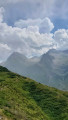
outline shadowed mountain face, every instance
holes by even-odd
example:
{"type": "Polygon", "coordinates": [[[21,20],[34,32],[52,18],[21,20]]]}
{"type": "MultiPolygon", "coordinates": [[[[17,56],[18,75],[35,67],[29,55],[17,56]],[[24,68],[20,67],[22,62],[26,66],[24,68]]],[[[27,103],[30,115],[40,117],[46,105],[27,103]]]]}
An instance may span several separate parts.
{"type": "Polygon", "coordinates": [[[29,59],[27,58],[23,55],[18,53],[14,53],[9,57],[5,63],[3,63],[3,66],[7,67],[8,69],[12,71],[20,74],[21,75],[25,75],[23,76],[29,77],[41,83],[51,86],[64,90],[68,90],[68,50],[62,51],[58,51],[53,49],[49,51],[45,54],[44,54],[40,57],[36,57],[29,59]]]}

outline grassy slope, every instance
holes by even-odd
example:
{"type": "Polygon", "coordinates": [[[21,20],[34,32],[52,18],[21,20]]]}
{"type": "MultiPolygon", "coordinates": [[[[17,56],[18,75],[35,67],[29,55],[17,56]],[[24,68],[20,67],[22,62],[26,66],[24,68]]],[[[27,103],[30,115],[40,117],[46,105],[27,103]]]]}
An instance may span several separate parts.
{"type": "Polygon", "coordinates": [[[23,77],[14,73],[10,72],[6,69],[2,67],[0,67],[0,117],[2,117],[2,120],[68,120],[68,92],[63,92],[54,88],[53,88],[46,86],[45,86],[30,79],[25,77],[23,77]]]}

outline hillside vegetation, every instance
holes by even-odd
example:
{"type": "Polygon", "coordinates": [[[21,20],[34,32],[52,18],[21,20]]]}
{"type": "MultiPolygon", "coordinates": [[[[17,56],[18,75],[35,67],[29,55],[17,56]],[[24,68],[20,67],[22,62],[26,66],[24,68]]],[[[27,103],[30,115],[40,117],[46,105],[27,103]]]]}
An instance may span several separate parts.
{"type": "Polygon", "coordinates": [[[17,74],[13,73],[9,71],[5,68],[0,66],[0,120],[68,120],[68,92],[61,91],[54,88],[49,87],[36,82],[26,77],[21,76],[17,74]]]}

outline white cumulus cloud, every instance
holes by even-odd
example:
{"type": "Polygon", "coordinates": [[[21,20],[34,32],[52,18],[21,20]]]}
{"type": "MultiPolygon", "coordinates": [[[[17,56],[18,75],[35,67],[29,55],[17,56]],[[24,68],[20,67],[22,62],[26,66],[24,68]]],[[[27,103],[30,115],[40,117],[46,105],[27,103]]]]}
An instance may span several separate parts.
{"type": "Polygon", "coordinates": [[[34,19],[20,20],[15,22],[15,26],[22,28],[26,28],[30,26],[37,26],[38,27],[40,32],[43,33],[50,33],[50,31],[52,31],[53,27],[54,29],[54,26],[50,19],[46,17],[47,18],[41,19],[34,19]]]}
{"type": "Polygon", "coordinates": [[[22,20],[24,19],[15,22],[15,26],[14,27],[10,26],[5,22],[3,20],[3,16],[4,8],[0,8],[0,61],[3,60],[5,60],[8,56],[10,54],[13,52],[19,52],[29,57],[32,56],[44,54],[45,52],[52,48],[60,49],[64,48],[62,49],[68,49],[68,30],[62,29],[57,30],[54,34],[52,33],[51,32],[54,27],[53,23],[51,21],[48,17],[46,17],[42,19],[41,18],[37,19],[32,19],[22,20]]]}
{"type": "Polygon", "coordinates": [[[68,28],[67,30],[65,29],[61,29],[57,30],[54,34],[54,39],[57,44],[57,48],[60,49],[68,49],[68,28]]]}
{"type": "MultiPolygon", "coordinates": [[[[1,46],[0,50],[1,50],[0,54],[2,55],[2,51],[5,51],[6,54],[4,56],[6,59],[8,56],[8,51],[10,54],[15,51],[18,52],[19,52],[25,55],[30,57],[31,56],[36,55],[40,55],[47,51],[49,49],[53,47],[54,47],[54,41],[53,37],[52,39],[53,35],[52,33],[46,33],[49,31],[47,30],[47,32],[43,33],[41,33],[39,32],[40,28],[41,25],[44,20],[38,19],[40,20],[28,20],[23,22],[27,23],[25,25],[27,26],[23,27],[22,25],[22,28],[20,28],[17,26],[15,27],[9,26],[5,23],[1,21],[0,22],[0,42],[1,46]]],[[[51,24],[53,25],[49,19],[47,18],[46,17],[46,21],[49,20],[51,26],[51,24]]],[[[46,29],[49,29],[47,27],[46,29]]],[[[49,27],[49,23],[48,26],[49,27]]]]}

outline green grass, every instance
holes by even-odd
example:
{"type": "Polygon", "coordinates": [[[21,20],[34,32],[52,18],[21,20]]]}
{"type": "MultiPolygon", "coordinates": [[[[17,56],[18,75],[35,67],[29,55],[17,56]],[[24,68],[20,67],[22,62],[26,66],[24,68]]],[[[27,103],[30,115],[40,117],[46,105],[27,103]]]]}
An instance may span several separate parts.
{"type": "Polygon", "coordinates": [[[28,78],[20,76],[20,75],[13,73],[7,70],[6,68],[0,67],[0,115],[2,118],[2,120],[68,120],[68,92],[61,91],[54,88],[49,87],[36,82],[28,78]]]}

